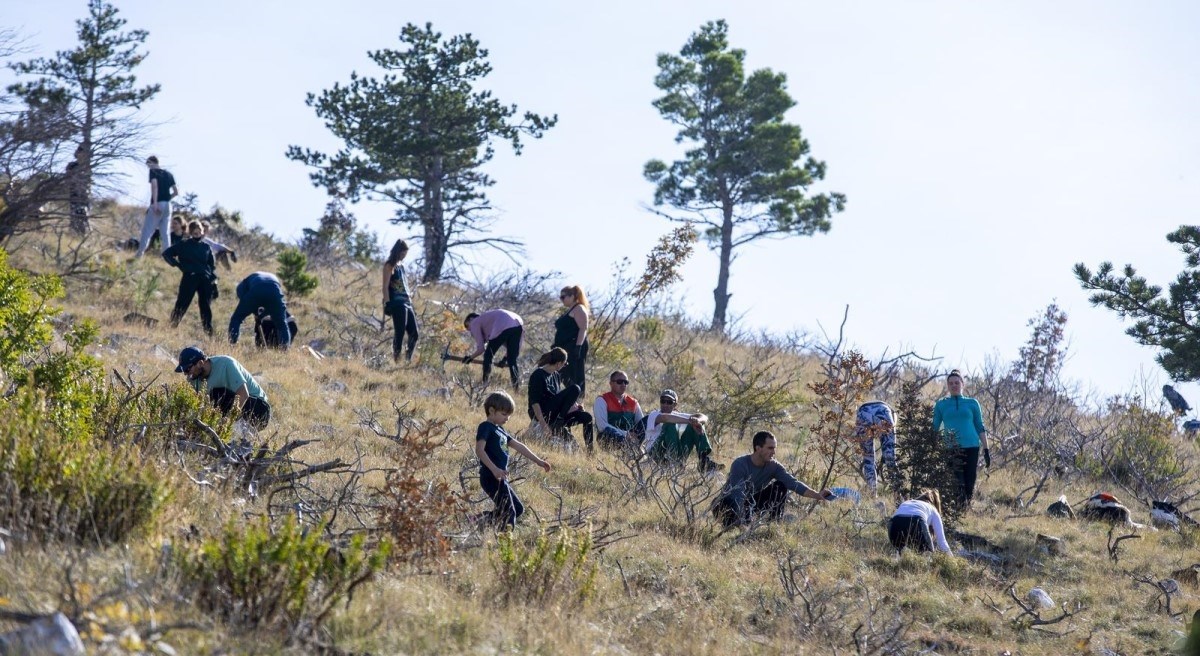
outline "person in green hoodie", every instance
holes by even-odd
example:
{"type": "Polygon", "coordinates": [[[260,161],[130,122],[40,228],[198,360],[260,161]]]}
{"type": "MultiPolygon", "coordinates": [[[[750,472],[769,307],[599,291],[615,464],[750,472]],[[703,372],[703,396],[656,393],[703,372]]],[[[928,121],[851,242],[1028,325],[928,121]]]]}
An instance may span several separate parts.
{"type": "Polygon", "coordinates": [[[946,383],[948,395],[937,401],[933,411],[933,429],[945,433],[948,439],[953,438],[957,443],[960,468],[957,474],[960,501],[968,506],[973,497],[979,463],[979,456],[982,448],[985,466],[990,467],[991,461],[986,432],[980,406],[976,399],[963,395],[964,381],[960,371],[954,368],[947,376],[946,383]]]}
{"type": "Polygon", "coordinates": [[[215,268],[216,264],[212,249],[204,241],[204,228],[199,221],[191,221],[187,229],[189,238],[177,241],[163,251],[162,256],[168,264],[181,270],[182,274],[176,303],[171,316],[171,323],[173,327],[178,325],[188,309],[194,296],[198,297],[199,311],[204,331],[210,336],[213,335],[211,301],[214,297],[217,277],[215,268]]]}

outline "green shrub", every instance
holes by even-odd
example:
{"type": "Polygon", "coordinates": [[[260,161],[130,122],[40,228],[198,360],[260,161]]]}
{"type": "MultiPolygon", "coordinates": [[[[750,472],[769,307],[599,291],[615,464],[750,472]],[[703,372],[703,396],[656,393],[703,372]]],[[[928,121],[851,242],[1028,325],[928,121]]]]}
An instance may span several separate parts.
{"type": "Polygon", "coordinates": [[[14,377],[22,375],[26,370],[22,361],[29,355],[37,352],[49,345],[53,336],[51,320],[60,311],[48,305],[51,300],[63,297],[64,291],[61,280],[53,276],[34,276],[13,268],[7,263],[8,253],[0,248],[0,369],[14,377]]]}
{"type": "Polygon", "coordinates": [[[561,605],[568,608],[581,607],[594,594],[597,565],[591,558],[593,544],[590,526],[577,530],[561,526],[553,537],[544,529],[532,539],[521,540],[511,531],[499,534],[492,560],[498,579],[497,596],[506,603],[517,602],[561,605]]]}
{"type": "Polygon", "coordinates": [[[897,408],[897,461],[900,478],[899,489],[902,496],[907,499],[912,498],[925,488],[937,489],[941,497],[943,514],[948,525],[955,523],[964,510],[960,496],[956,469],[960,460],[957,447],[932,427],[932,405],[921,399],[919,385],[907,381],[902,387],[902,396],[897,408]]]}
{"type": "Polygon", "coordinates": [[[316,276],[306,272],[307,264],[307,257],[301,252],[294,248],[287,248],[276,257],[279,264],[278,276],[289,294],[299,297],[310,295],[318,286],[319,282],[316,276]]]}
{"type": "Polygon", "coordinates": [[[233,420],[220,414],[219,410],[188,385],[184,384],[145,389],[133,388],[122,389],[111,385],[105,385],[97,392],[93,419],[94,433],[98,439],[116,443],[124,443],[132,439],[144,445],[164,444],[182,436],[209,445],[210,440],[192,421],[198,419],[214,430],[222,441],[227,442],[231,439],[233,420]]]}
{"type": "Polygon", "coordinates": [[[45,393],[23,387],[0,408],[0,499],[0,525],[40,539],[111,543],[121,541],[134,530],[150,521],[168,497],[167,487],[154,468],[146,467],[137,449],[99,444],[88,434],[63,431],[55,422],[45,393]]]}
{"type": "Polygon", "coordinates": [[[207,540],[196,549],[177,553],[176,558],[185,592],[200,609],[234,625],[249,628],[273,626],[317,630],[335,605],[348,598],[355,588],[368,581],[384,566],[390,546],[386,541],[373,549],[367,549],[363,536],[356,536],[345,548],[337,549],[324,538],[322,528],[304,529],[290,516],[273,530],[265,518],[249,525],[230,522],[220,536],[207,540]]]}

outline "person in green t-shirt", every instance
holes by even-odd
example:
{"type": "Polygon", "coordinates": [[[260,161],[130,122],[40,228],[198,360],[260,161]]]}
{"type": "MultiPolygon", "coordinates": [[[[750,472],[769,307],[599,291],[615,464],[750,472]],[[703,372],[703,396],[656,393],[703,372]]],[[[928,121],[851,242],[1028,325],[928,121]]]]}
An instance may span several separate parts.
{"type": "Polygon", "coordinates": [[[240,410],[241,416],[257,429],[264,429],[269,422],[271,409],[264,391],[249,372],[236,360],[229,356],[206,356],[202,350],[196,347],[187,347],[180,352],[176,372],[185,374],[198,392],[203,386],[214,404],[226,415],[235,408],[240,410]]]}
{"type": "Polygon", "coordinates": [[[660,408],[649,413],[646,418],[645,437],[643,445],[647,453],[652,459],[662,462],[683,463],[694,449],[698,457],[700,471],[706,473],[712,471],[723,469],[723,465],[710,460],[712,450],[704,427],[707,417],[702,414],[689,414],[676,411],[679,397],[674,390],[666,389],[660,393],[660,408]],[[681,433],[678,426],[685,425],[681,433]]]}

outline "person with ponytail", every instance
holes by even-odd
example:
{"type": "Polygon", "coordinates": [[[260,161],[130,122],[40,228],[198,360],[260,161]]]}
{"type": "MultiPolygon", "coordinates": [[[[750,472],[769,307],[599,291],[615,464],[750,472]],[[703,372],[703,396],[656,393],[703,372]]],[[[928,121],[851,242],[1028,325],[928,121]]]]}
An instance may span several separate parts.
{"type": "Polygon", "coordinates": [[[394,335],[392,344],[394,362],[399,362],[402,351],[404,336],[408,338],[405,356],[406,361],[411,361],[419,333],[415,313],[407,286],[406,274],[402,262],[408,253],[409,248],[404,239],[398,239],[393,246],[389,256],[383,267],[383,300],[385,314],[392,317],[394,328],[394,335]]]}
{"type": "Polygon", "coordinates": [[[958,470],[956,474],[959,500],[965,506],[969,505],[974,494],[981,449],[984,457],[985,466],[990,467],[991,461],[986,429],[983,423],[980,405],[976,399],[963,395],[964,381],[959,369],[954,369],[947,375],[946,384],[948,395],[937,401],[933,411],[933,427],[935,431],[942,430],[958,444],[958,470]]]}
{"type": "Polygon", "coordinates": [[[890,520],[888,529],[889,541],[898,552],[907,547],[922,552],[934,551],[935,541],[937,549],[948,554],[952,552],[947,542],[941,512],[941,499],[938,490],[926,488],[917,498],[901,503],[890,520]]]}
{"type": "Polygon", "coordinates": [[[589,351],[588,332],[590,314],[588,301],[584,292],[579,285],[563,287],[558,297],[567,311],[554,322],[555,334],[552,346],[562,348],[567,354],[569,363],[563,372],[564,384],[577,384],[582,392],[586,392],[585,371],[586,359],[589,351]]]}
{"type": "Polygon", "coordinates": [[[593,450],[593,419],[591,414],[583,410],[578,401],[582,393],[579,385],[574,383],[563,385],[559,371],[569,364],[567,352],[559,347],[555,347],[538,358],[537,367],[531,375],[528,384],[528,416],[549,435],[560,435],[569,438],[569,427],[582,424],[584,441],[589,452],[593,450]]]}

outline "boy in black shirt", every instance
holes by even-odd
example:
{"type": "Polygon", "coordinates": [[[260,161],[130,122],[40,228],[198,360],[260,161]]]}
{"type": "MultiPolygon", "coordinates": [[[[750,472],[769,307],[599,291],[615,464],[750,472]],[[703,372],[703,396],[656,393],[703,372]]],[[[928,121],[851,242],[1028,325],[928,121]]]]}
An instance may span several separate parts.
{"type": "Polygon", "coordinates": [[[480,481],[482,489],[495,503],[494,517],[499,521],[515,528],[517,518],[524,512],[523,503],[509,485],[507,467],[509,458],[508,449],[513,448],[546,471],[550,471],[551,465],[537,456],[522,443],[507,433],[503,427],[515,409],[515,402],[506,392],[493,392],[484,400],[484,408],[487,420],[479,425],[477,430],[475,451],[480,463],[480,481]]]}

